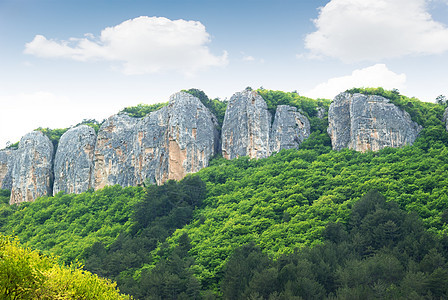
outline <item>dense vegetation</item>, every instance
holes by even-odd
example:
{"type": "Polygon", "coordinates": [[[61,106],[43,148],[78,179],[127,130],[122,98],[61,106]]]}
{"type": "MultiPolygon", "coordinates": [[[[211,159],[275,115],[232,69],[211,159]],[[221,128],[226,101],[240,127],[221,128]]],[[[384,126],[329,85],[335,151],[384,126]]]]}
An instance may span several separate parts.
{"type": "Polygon", "coordinates": [[[144,117],[148,114],[161,108],[168,105],[168,101],[163,103],[159,103],[150,105],[141,103],[135,106],[129,107],[127,107],[120,111],[120,113],[126,113],[130,115],[131,117],[140,118],[144,117]]]}
{"type": "Polygon", "coordinates": [[[323,233],[324,243],[311,248],[307,247],[290,254],[283,255],[276,260],[272,260],[254,243],[244,245],[236,249],[230,257],[225,267],[221,287],[225,299],[368,299],[446,299],[448,295],[448,267],[447,263],[448,253],[448,238],[440,239],[426,231],[420,219],[414,214],[408,214],[393,201],[386,202],[384,197],[376,191],[370,191],[353,205],[350,217],[346,225],[339,223],[328,223],[323,233]]]}
{"type": "MultiPolygon", "coordinates": [[[[328,101],[308,99],[297,94],[263,90],[258,91],[266,100],[271,111],[281,104],[293,105],[309,117],[313,134],[298,149],[284,150],[266,159],[252,160],[245,157],[230,161],[218,157],[212,160],[209,167],[179,182],[170,181],[161,186],[133,187],[123,188],[116,186],[77,195],[60,194],[17,206],[6,205],[9,191],[0,191],[0,232],[17,235],[28,246],[61,256],[61,261],[68,263],[76,259],[83,261],[87,269],[118,282],[121,290],[140,299],[289,299],[355,298],[362,299],[386,298],[437,299],[447,297],[448,271],[446,263],[448,244],[445,237],[448,227],[448,134],[441,120],[445,106],[421,102],[383,89],[358,89],[357,92],[396,97],[406,109],[424,128],[414,145],[397,149],[388,148],[375,152],[360,153],[350,150],[332,151],[330,140],[326,132],[328,101]]],[[[215,103],[204,97],[199,90],[189,90],[211,106],[215,103]]],[[[220,101],[215,110],[222,109],[220,101]]]]}
{"type": "Polygon", "coordinates": [[[106,279],[101,279],[97,275],[84,271],[79,264],[75,264],[70,267],[61,267],[53,257],[41,255],[36,251],[31,250],[20,245],[18,241],[8,236],[0,235],[0,299],[102,299],[106,300],[113,299],[129,299],[129,297],[120,294],[116,288],[116,284],[106,279]]]}
{"type": "Polygon", "coordinates": [[[81,259],[84,251],[98,241],[108,244],[112,243],[121,232],[126,230],[131,226],[130,217],[132,213],[132,207],[139,201],[143,199],[145,192],[142,187],[132,187],[122,188],[118,186],[111,186],[95,192],[88,192],[76,195],[59,193],[53,197],[43,197],[32,203],[24,203],[19,206],[15,205],[0,204],[0,214],[2,218],[0,224],[2,224],[1,232],[16,235],[22,241],[33,248],[60,256],[60,260],[66,263],[81,259]]]}
{"type": "Polygon", "coordinates": [[[177,229],[189,223],[193,215],[194,209],[200,205],[206,194],[205,185],[198,176],[188,176],[179,182],[169,181],[161,186],[149,186],[143,199],[134,205],[131,219],[132,224],[129,230],[121,232],[114,242],[110,244],[98,241],[84,251],[84,257],[86,269],[117,281],[123,290],[135,294],[143,292],[139,286],[139,282],[133,279],[133,272],[138,269],[144,264],[150,263],[150,257],[148,253],[153,250],[163,241],[177,229]]]}

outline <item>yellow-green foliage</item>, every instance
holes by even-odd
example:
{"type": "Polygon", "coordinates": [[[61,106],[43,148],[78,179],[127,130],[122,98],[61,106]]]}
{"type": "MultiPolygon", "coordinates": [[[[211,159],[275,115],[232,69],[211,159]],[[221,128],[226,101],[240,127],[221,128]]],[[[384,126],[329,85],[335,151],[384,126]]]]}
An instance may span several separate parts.
{"type": "Polygon", "coordinates": [[[119,293],[116,284],[106,279],[100,278],[96,275],[82,269],[80,265],[75,265],[71,267],[60,266],[54,257],[45,256],[20,245],[17,239],[8,236],[0,235],[0,299],[130,299],[130,297],[119,293]]]}

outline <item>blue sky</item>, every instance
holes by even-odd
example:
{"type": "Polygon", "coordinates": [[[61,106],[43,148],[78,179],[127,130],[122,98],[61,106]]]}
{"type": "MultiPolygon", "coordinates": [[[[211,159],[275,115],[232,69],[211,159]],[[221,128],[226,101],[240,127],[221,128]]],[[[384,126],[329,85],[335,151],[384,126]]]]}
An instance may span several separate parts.
{"type": "Polygon", "coordinates": [[[290,0],[190,1],[146,1],[126,0],[88,1],[0,0],[0,148],[4,147],[7,141],[15,142],[23,135],[39,126],[54,128],[68,127],[88,118],[103,119],[130,105],[167,101],[170,95],[182,89],[197,88],[204,90],[210,97],[225,99],[248,86],[287,91],[297,90],[302,95],[313,97],[332,98],[338,93],[355,86],[382,86],[389,89],[398,88],[404,95],[417,97],[425,101],[432,101],[440,94],[448,95],[448,0],[332,0],[294,1],[290,0]]]}

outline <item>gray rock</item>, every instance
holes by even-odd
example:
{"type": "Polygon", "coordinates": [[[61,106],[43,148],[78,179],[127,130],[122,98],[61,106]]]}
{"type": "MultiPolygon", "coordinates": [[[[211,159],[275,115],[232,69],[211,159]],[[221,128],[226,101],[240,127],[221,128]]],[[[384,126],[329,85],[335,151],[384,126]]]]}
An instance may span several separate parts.
{"type": "Polygon", "coordinates": [[[216,153],[219,143],[219,137],[217,129],[217,122],[216,118],[202,103],[199,99],[185,92],[180,92],[171,96],[168,108],[169,112],[169,172],[168,179],[173,179],[178,180],[182,178],[187,174],[196,172],[208,166],[209,159],[216,153]]]}
{"type": "Polygon", "coordinates": [[[54,163],[54,182],[53,193],[56,194],[61,191],[68,193],[82,193],[93,187],[94,156],[94,152],[96,141],[96,134],[94,129],[86,125],[82,125],[71,129],[64,133],[60,139],[56,153],[54,163]]]}
{"type": "Polygon", "coordinates": [[[142,185],[146,180],[152,183],[161,184],[170,179],[182,179],[186,174],[198,171],[207,166],[210,158],[215,154],[219,139],[216,127],[216,117],[201,103],[199,99],[187,93],[180,92],[171,96],[169,105],[140,119],[121,114],[113,116],[106,121],[100,129],[98,135],[95,153],[95,188],[100,189],[107,185],[118,184],[124,186],[142,185]]]}
{"type": "Polygon", "coordinates": [[[124,187],[129,186],[136,185],[135,171],[135,166],[132,161],[132,156],[136,142],[136,131],[137,125],[140,119],[130,117],[126,114],[118,114],[112,116],[105,121],[101,127],[98,133],[95,151],[94,183],[95,189],[99,189],[109,185],[113,185],[118,184],[124,187]]]}
{"type": "Polygon", "coordinates": [[[443,117],[443,121],[445,124],[447,132],[448,130],[448,107],[447,107],[444,112],[443,117]]]}
{"type": "Polygon", "coordinates": [[[333,149],[338,150],[344,148],[348,148],[363,152],[371,150],[376,151],[388,147],[399,147],[413,143],[417,137],[422,127],[412,121],[408,113],[400,109],[385,98],[380,96],[358,94],[340,93],[334,100],[330,106],[328,117],[329,121],[328,132],[331,138],[333,149]]]}
{"type": "Polygon", "coordinates": [[[347,93],[341,93],[335,97],[329,108],[328,114],[329,126],[327,130],[330,136],[332,144],[332,148],[335,150],[340,150],[349,146],[351,139],[351,122],[350,113],[351,99],[351,95],[347,93]]]}
{"type": "Polygon", "coordinates": [[[136,128],[137,139],[137,143],[133,150],[134,161],[132,162],[136,167],[135,179],[136,184],[142,184],[147,180],[153,184],[161,184],[168,180],[168,161],[169,157],[168,148],[168,124],[169,120],[168,115],[168,107],[164,107],[159,110],[152,112],[144,118],[140,120],[136,128]]]}
{"type": "Polygon", "coordinates": [[[279,105],[277,108],[273,124],[271,129],[270,140],[270,152],[278,152],[282,149],[288,149],[297,148],[310,134],[310,121],[294,107],[285,105],[279,105]]]}
{"type": "Polygon", "coordinates": [[[52,166],[53,160],[53,146],[50,140],[40,132],[34,131],[23,136],[20,141],[18,150],[16,150],[14,160],[12,171],[12,183],[10,204],[33,201],[37,198],[43,196],[51,195],[52,166]]]}
{"type": "Polygon", "coordinates": [[[12,170],[14,159],[14,157],[16,150],[8,149],[3,149],[5,150],[0,150],[0,188],[4,189],[11,190],[12,186],[12,170]]]}
{"type": "Polygon", "coordinates": [[[242,156],[248,156],[251,158],[264,158],[270,156],[269,141],[269,136],[272,117],[267,109],[267,105],[263,98],[254,91],[245,90],[234,94],[229,101],[225,115],[222,130],[222,153],[224,158],[229,159],[233,159],[242,156]]]}

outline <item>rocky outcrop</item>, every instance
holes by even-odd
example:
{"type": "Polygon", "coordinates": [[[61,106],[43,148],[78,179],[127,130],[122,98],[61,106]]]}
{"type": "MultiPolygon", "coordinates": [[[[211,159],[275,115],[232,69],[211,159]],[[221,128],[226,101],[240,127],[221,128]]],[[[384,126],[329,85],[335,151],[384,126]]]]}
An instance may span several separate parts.
{"type": "Polygon", "coordinates": [[[217,129],[217,121],[215,116],[201,103],[199,99],[187,93],[181,92],[171,96],[168,108],[169,116],[169,146],[168,150],[169,156],[169,168],[168,179],[181,180],[186,174],[196,172],[207,166],[210,158],[217,153],[219,142],[219,135],[217,129]]]}
{"type": "Polygon", "coordinates": [[[276,110],[273,124],[271,125],[271,115],[263,98],[254,91],[247,90],[234,94],[231,98],[228,104],[222,128],[222,154],[225,159],[233,159],[242,156],[248,156],[251,158],[264,158],[270,156],[273,152],[277,152],[283,149],[297,148],[310,134],[310,125],[309,120],[294,107],[286,105],[279,105],[276,110]]]}
{"type": "Polygon", "coordinates": [[[351,143],[351,115],[350,111],[352,95],[345,93],[341,93],[335,97],[333,101],[330,106],[328,114],[329,126],[327,131],[330,136],[332,144],[332,148],[335,150],[340,150],[348,147],[351,143]]]}
{"type": "Polygon", "coordinates": [[[53,193],[56,194],[62,191],[68,193],[82,193],[93,187],[94,155],[94,150],[96,142],[96,135],[94,129],[86,125],[83,125],[70,129],[61,136],[56,153],[54,161],[54,182],[53,193]]]}
{"type": "Polygon", "coordinates": [[[168,145],[168,131],[169,115],[167,106],[161,109],[151,113],[138,122],[136,134],[136,145],[133,150],[134,151],[132,163],[136,166],[135,181],[136,184],[141,184],[147,180],[153,184],[161,184],[168,179],[169,167],[168,162],[169,158],[168,145]]]}
{"type": "Polygon", "coordinates": [[[397,147],[412,144],[421,130],[421,126],[412,121],[408,113],[400,109],[385,98],[380,96],[357,94],[341,93],[332,101],[328,114],[329,125],[328,130],[332,143],[333,149],[338,150],[345,148],[352,149],[363,152],[371,150],[376,151],[386,147],[397,147]]]}
{"type": "Polygon", "coordinates": [[[222,130],[222,154],[225,159],[233,159],[242,156],[248,156],[251,158],[264,158],[270,156],[269,137],[271,122],[271,116],[267,108],[267,105],[263,98],[254,91],[245,90],[234,94],[229,101],[225,115],[222,130]]]}
{"type": "MultiPolygon", "coordinates": [[[[33,132],[23,137],[18,150],[0,150],[0,187],[11,189],[11,203],[34,201],[37,197],[60,192],[73,193],[80,193],[92,188],[100,189],[108,185],[135,186],[146,182],[161,184],[171,179],[180,180],[187,174],[196,172],[207,166],[211,157],[220,151],[221,146],[217,119],[203,104],[199,99],[187,93],[181,92],[171,96],[168,105],[141,118],[134,118],[124,112],[113,116],[104,122],[96,136],[93,128],[83,125],[68,130],[60,139],[56,155],[53,158],[53,145],[41,132],[33,132]]],[[[265,101],[255,92],[245,90],[232,96],[226,112],[222,132],[222,150],[225,158],[230,159],[242,156],[248,156],[252,158],[262,158],[282,149],[296,148],[310,133],[309,121],[293,107],[280,105],[277,109],[273,124],[265,101]]]]}
{"type": "Polygon", "coordinates": [[[10,149],[3,149],[5,150],[0,150],[0,188],[2,189],[6,189],[11,190],[12,186],[12,169],[14,158],[15,152],[17,151],[10,149]]]}
{"type": "Polygon", "coordinates": [[[18,149],[15,153],[11,176],[12,180],[11,196],[10,200],[10,204],[32,201],[41,196],[51,195],[52,168],[53,158],[53,146],[49,139],[40,132],[34,131],[21,138],[18,149]]]}
{"type": "Polygon", "coordinates": [[[215,154],[219,140],[216,125],[216,119],[199,99],[187,93],[181,92],[171,96],[168,106],[152,113],[141,119],[131,117],[125,114],[114,115],[103,124],[98,134],[95,156],[95,188],[99,189],[107,185],[119,184],[123,186],[140,185],[147,180],[152,183],[160,184],[169,179],[179,180],[189,173],[195,172],[207,166],[210,158],[215,154]]]}
{"type": "Polygon", "coordinates": [[[278,152],[282,149],[288,149],[297,148],[310,134],[310,122],[304,115],[297,111],[297,108],[285,105],[278,105],[275,116],[270,135],[270,153],[278,152]]]}
{"type": "Polygon", "coordinates": [[[118,184],[122,186],[127,186],[136,185],[135,174],[135,167],[132,162],[132,158],[136,141],[136,130],[139,119],[133,118],[125,114],[119,114],[109,117],[101,127],[98,133],[95,154],[95,160],[94,183],[95,189],[100,189],[108,185],[113,185],[118,184]]]}

